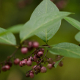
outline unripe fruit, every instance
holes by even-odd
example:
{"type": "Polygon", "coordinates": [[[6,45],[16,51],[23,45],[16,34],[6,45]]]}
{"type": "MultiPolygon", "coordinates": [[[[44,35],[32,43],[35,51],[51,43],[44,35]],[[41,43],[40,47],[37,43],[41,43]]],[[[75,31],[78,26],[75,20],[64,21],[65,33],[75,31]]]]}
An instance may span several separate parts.
{"type": "Polygon", "coordinates": [[[26,54],[28,52],[28,48],[25,47],[21,48],[21,50],[22,54],[26,54]]]}
{"type": "Polygon", "coordinates": [[[14,60],[14,64],[17,65],[19,64],[20,60],[21,59],[17,58],[14,60]]]}
{"type": "Polygon", "coordinates": [[[52,64],[48,64],[47,67],[50,69],[52,69],[53,65],[52,67],[52,64]]]}
{"type": "Polygon", "coordinates": [[[47,71],[46,67],[41,67],[41,72],[44,73],[47,71]]]}
{"type": "Polygon", "coordinates": [[[33,42],[33,46],[34,48],[38,48],[39,47],[39,43],[37,42],[33,42]]]}
{"type": "Polygon", "coordinates": [[[34,74],[32,73],[28,74],[30,75],[30,78],[34,78],[34,74]]]}
{"type": "Polygon", "coordinates": [[[31,66],[32,65],[32,61],[30,60],[28,60],[26,64],[28,65],[26,66],[31,66]]]}
{"type": "Polygon", "coordinates": [[[41,51],[40,50],[37,54],[37,56],[41,57],[42,55],[43,57],[43,52],[41,51]]]}

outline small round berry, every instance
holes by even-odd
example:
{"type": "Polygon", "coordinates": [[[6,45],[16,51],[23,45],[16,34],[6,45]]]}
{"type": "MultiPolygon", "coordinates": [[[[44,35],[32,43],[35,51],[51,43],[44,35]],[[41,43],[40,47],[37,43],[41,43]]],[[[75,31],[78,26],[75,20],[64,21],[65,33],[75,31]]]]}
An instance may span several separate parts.
{"type": "Polygon", "coordinates": [[[24,47],[22,49],[21,47],[21,51],[24,55],[25,54],[28,52],[28,48],[24,47]]]}
{"type": "Polygon", "coordinates": [[[53,60],[54,59],[51,58],[47,59],[47,62],[50,64],[54,63],[53,62],[53,60]]]}
{"type": "Polygon", "coordinates": [[[6,71],[6,70],[5,66],[2,66],[2,71],[6,71]]]}
{"type": "Polygon", "coordinates": [[[41,72],[44,73],[47,71],[46,67],[41,67],[41,72]]]}
{"type": "Polygon", "coordinates": [[[10,66],[9,65],[5,65],[6,70],[9,70],[10,68],[10,66]]]}
{"type": "Polygon", "coordinates": [[[31,66],[32,65],[32,61],[30,60],[28,60],[26,64],[28,65],[26,66],[31,66]]]}
{"type": "Polygon", "coordinates": [[[21,59],[17,58],[14,60],[14,64],[17,65],[19,64],[20,60],[21,59]]]}
{"type": "Polygon", "coordinates": [[[39,50],[42,51],[44,54],[44,49],[42,48],[39,50]]]}
{"type": "Polygon", "coordinates": [[[34,61],[33,57],[31,56],[27,59],[33,61],[34,61]]]}
{"type": "Polygon", "coordinates": [[[28,73],[33,73],[34,75],[34,72],[32,70],[28,73]]]}
{"type": "Polygon", "coordinates": [[[5,63],[5,65],[9,65],[11,67],[12,66],[12,62],[10,61],[9,61],[5,63]]]}
{"type": "Polygon", "coordinates": [[[55,64],[55,63],[54,61],[52,64],[53,68],[55,64]]]}
{"type": "Polygon", "coordinates": [[[63,66],[63,62],[61,61],[60,60],[59,66],[62,67],[63,66]]]}
{"type": "Polygon", "coordinates": [[[31,41],[29,41],[28,44],[29,47],[33,47],[33,42],[31,41]]]}
{"type": "Polygon", "coordinates": [[[48,64],[47,67],[50,69],[52,69],[53,65],[52,67],[52,64],[48,64]]]}
{"type": "Polygon", "coordinates": [[[43,52],[41,51],[40,50],[37,54],[37,56],[41,57],[42,55],[43,57],[43,52]]]}
{"type": "Polygon", "coordinates": [[[26,73],[26,77],[30,77],[29,73],[26,73]]]}
{"type": "Polygon", "coordinates": [[[35,54],[33,58],[34,60],[35,63],[38,59],[35,54]]]}
{"type": "Polygon", "coordinates": [[[33,46],[34,48],[38,48],[39,47],[39,43],[37,42],[33,42],[33,46]]]}
{"type": "Polygon", "coordinates": [[[30,75],[30,78],[34,78],[34,74],[32,73],[28,74],[30,75]]]}
{"type": "Polygon", "coordinates": [[[21,60],[19,63],[19,67],[20,65],[22,68],[23,65],[21,60]]]}
{"type": "Polygon", "coordinates": [[[27,60],[22,60],[21,62],[23,66],[27,64],[27,60]]]}
{"type": "Polygon", "coordinates": [[[35,65],[34,67],[33,65],[33,70],[40,70],[41,69],[39,65],[35,65]]]}

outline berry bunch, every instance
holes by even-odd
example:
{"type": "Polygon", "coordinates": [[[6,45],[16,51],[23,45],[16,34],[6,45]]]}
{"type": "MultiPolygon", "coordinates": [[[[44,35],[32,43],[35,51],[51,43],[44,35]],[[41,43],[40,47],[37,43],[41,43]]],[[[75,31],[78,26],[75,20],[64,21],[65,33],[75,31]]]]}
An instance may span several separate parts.
{"type": "MultiPolygon", "coordinates": [[[[16,65],[19,65],[21,67],[28,65],[26,66],[32,66],[32,69],[27,72],[26,73],[26,77],[28,77],[33,78],[35,73],[36,74],[37,74],[41,72],[41,73],[45,73],[47,70],[45,66],[44,68],[44,64],[47,63],[47,67],[50,69],[52,69],[54,67],[55,63],[55,61],[56,61],[60,60],[63,56],[57,55],[55,60],[54,62],[52,58],[49,58],[46,56],[48,52],[48,50],[45,54],[44,56],[44,51],[45,53],[44,49],[39,47],[39,43],[38,42],[34,42],[30,41],[26,43],[23,43],[23,46],[20,47],[21,51],[22,54],[26,54],[33,49],[35,49],[34,52],[25,58],[21,60],[19,58],[15,58],[13,62],[15,66],[16,65]],[[32,65],[33,61],[35,63],[37,64],[33,66],[32,65]],[[24,48],[24,44],[27,44],[26,48],[25,46],[24,48]]],[[[6,71],[10,69],[12,65],[12,62],[10,60],[11,57],[15,57],[14,56],[12,53],[13,56],[11,56],[10,55],[9,60],[6,61],[4,66],[3,64],[2,67],[2,71],[6,71]]],[[[63,66],[63,65],[62,61],[60,61],[59,66],[63,66]]],[[[44,44],[43,46],[45,46],[44,44]]]]}

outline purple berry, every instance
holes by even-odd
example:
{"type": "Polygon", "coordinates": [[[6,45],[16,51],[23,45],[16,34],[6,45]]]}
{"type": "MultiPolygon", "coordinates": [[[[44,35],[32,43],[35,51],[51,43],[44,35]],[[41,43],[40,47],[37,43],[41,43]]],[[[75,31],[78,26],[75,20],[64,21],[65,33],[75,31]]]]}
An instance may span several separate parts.
{"type": "Polygon", "coordinates": [[[28,60],[26,64],[28,65],[26,66],[31,66],[32,65],[32,61],[30,60],[28,60]]]}
{"type": "Polygon", "coordinates": [[[37,42],[33,42],[33,46],[34,48],[38,48],[39,47],[39,43],[37,42]]]}
{"type": "Polygon", "coordinates": [[[41,67],[41,72],[44,73],[47,71],[46,67],[41,67]]]}
{"type": "Polygon", "coordinates": [[[41,51],[40,50],[37,54],[38,58],[39,57],[43,56],[43,52],[41,51]]]}
{"type": "Polygon", "coordinates": [[[32,73],[28,74],[30,75],[30,78],[34,78],[34,74],[32,73]]]}
{"type": "Polygon", "coordinates": [[[20,60],[21,59],[17,58],[14,60],[14,64],[17,65],[19,64],[20,60]]]}
{"type": "Polygon", "coordinates": [[[28,48],[24,47],[22,49],[21,47],[21,51],[24,55],[25,54],[28,52],[28,48]]]}
{"type": "Polygon", "coordinates": [[[52,64],[48,64],[47,67],[50,69],[52,69],[53,65],[52,67],[52,64]]]}

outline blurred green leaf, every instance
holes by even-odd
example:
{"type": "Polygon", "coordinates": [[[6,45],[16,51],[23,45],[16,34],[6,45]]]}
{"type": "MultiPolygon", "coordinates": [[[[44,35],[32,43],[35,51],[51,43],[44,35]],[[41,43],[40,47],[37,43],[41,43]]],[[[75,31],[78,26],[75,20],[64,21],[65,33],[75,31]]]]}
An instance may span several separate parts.
{"type": "MultiPolygon", "coordinates": [[[[11,44],[12,45],[16,45],[16,41],[15,36],[11,33],[7,34],[6,34],[2,36],[0,36],[0,43],[11,44]]],[[[0,33],[7,31],[6,30],[2,28],[0,28],[0,33]]]]}
{"type": "Polygon", "coordinates": [[[19,25],[15,25],[11,27],[10,28],[5,30],[5,31],[0,33],[0,37],[1,36],[7,33],[11,33],[9,32],[16,33],[21,31],[19,30],[23,30],[23,24],[17,24],[19,25]]]}
{"type": "MultiPolygon", "coordinates": [[[[52,1],[48,0],[43,0],[34,11],[32,14],[31,18],[29,19],[35,19],[40,16],[45,15],[43,14],[53,13],[53,17],[57,12],[59,12],[58,8],[56,6],[52,1]]],[[[36,35],[40,38],[45,42],[46,42],[53,37],[58,30],[61,24],[61,21],[56,22],[54,25],[54,23],[48,26],[50,27],[46,28],[38,33],[36,35]]]]}
{"type": "Polygon", "coordinates": [[[76,41],[80,42],[80,32],[78,32],[75,36],[76,41]]]}
{"type": "Polygon", "coordinates": [[[80,22],[74,19],[69,17],[65,17],[64,19],[72,25],[79,30],[80,30],[80,22]]]}
{"type": "Polygon", "coordinates": [[[54,46],[52,48],[48,48],[48,49],[50,52],[51,53],[57,55],[61,55],[66,57],[79,58],[80,58],[80,47],[78,45],[70,43],[65,43],[67,42],[63,43],[60,43],[56,45],[52,45],[54,46]]]}
{"type": "Polygon", "coordinates": [[[60,62],[61,61],[63,61],[61,60],[65,57],[62,58],[54,64],[54,67],[57,68],[57,67],[60,62]]]}
{"type": "Polygon", "coordinates": [[[39,17],[36,18],[38,19],[33,19],[28,22],[24,25],[24,30],[21,31],[20,34],[21,43],[26,39],[30,37],[39,32],[48,27],[52,24],[56,24],[54,23],[57,22],[64,18],[64,17],[70,15],[68,14],[72,14],[69,12],[59,12],[55,14],[55,17],[53,13],[51,13],[45,14],[39,17]]]}

